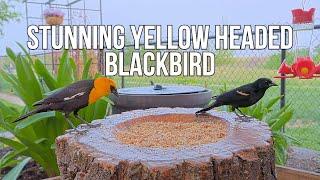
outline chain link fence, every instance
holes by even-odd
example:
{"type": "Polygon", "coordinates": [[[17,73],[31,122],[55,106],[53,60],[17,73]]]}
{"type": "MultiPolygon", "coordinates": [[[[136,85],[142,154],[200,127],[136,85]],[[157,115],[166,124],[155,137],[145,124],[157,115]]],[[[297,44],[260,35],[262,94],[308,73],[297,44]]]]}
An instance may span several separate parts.
{"type": "MultiPolygon", "coordinates": [[[[209,51],[214,52],[216,56],[215,59],[215,75],[208,77],[197,76],[189,77],[180,76],[168,77],[163,76],[141,77],[136,76],[130,77],[121,77],[117,76],[113,77],[121,87],[128,87],[149,86],[151,81],[163,85],[173,84],[180,85],[190,85],[206,87],[213,90],[213,95],[217,95],[225,88],[230,89],[253,81],[261,77],[265,77],[273,79],[273,77],[278,75],[277,71],[281,63],[281,50],[215,50],[215,37],[212,33],[209,40],[209,51]]],[[[320,102],[318,99],[320,92],[320,79],[315,78],[306,80],[295,78],[295,79],[285,79],[285,102],[290,104],[295,110],[295,119],[303,119],[309,121],[319,121],[320,111],[320,102]]],[[[34,55],[43,60],[48,68],[54,72],[59,63],[58,58],[61,52],[47,53],[34,55]]],[[[312,56],[317,65],[320,61],[320,26],[316,26],[313,32],[312,45],[312,56]]],[[[103,60],[101,52],[96,51],[91,53],[95,59],[93,64],[94,72],[103,71],[103,60]]],[[[9,63],[8,57],[2,56],[0,59],[0,67],[6,69],[10,74],[15,72],[14,66],[9,63]]],[[[132,52],[135,51],[131,43],[122,51],[125,53],[125,64],[128,69],[132,52]]],[[[263,100],[264,101],[274,97],[280,96],[280,86],[277,88],[270,88],[263,100]]],[[[285,52],[286,58],[286,62],[291,65],[296,55],[295,48],[285,52]]],[[[78,52],[73,52],[73,56],[77,59],[81,56],[78,52]]],[[[274,80],[281,85],[279,78],[274,80]]],[[[3,85],[2,81],[0,81],[0,91],[3,85]]],[[[192,48],[187,51],[196,51],[192,48]]],[[[297,51],[303,52],[304,48],[297,51]]],[[[9,89],[2,88],[3,91],[9,89]]]]}
{"type": "MultiPolygon", "coordinates": [[[[191,77],[178,76],[172,77],[163,76],[141,77],[136,76],[132,77],[116,77],[118,83],[125,87],[149,86],[151,81],[163,85],[171,84],[182,85],[190,85],[207,87],[213,91],[213,95],[219,94],[223,88],[231,89],[247,83],[252,82],[261,77],[266,77],[274,80],[280,85],[281,84],[280,79],[274,79],[281,64],[281,54],[284,53],[286,61],[290,66],[293,62],[295,57],[300,55],[305,57],[307,49],[305,47],[309,46],[309,40],[304,41],[300,40],[302,44],[308,44],[302,48],[295,45],[292,50],[281,52],[281,50],[215,50],[215,36],[211,34],[209,41],[209,50],[215,53],[215,74],[210,77],[197,76],[191,77]]],[[[286,85],[283,86],[285,95],[285,103],[290,103],[295,110],[294,118],[297,120],[302,119],[305,121],[319,121],[320,111],[320,101],[317,100],[320,93],[320,79],[301,79],[296,78],[292,79],[287,79],[282,83],[286,85]]],[[[310,55],[311,55],[316,64],[320,63],[320,27],[316,25],[312,36],[311,51],[310,55]]],[[[277,88],[270,88],[267,92],[263,100],[263,101],[267,101],[272,98],[277,97],[281,95],[281,86],[277,88]]],[[[124,50],[126,64],[131,58],[131,54],[134,50],[132,46],[128,45],[124,50]]],[[[303,38],[311,38],[311,33],[303,35],[303,38]]],[[[190,49],[187,51],[195,51],[194,49],[190,49]]]]}

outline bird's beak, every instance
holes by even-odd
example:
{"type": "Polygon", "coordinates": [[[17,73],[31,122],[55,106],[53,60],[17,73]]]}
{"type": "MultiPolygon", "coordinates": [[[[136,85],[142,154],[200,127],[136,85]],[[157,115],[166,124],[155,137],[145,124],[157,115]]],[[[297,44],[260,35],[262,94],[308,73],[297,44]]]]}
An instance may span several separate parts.
{"type": "Polygon", "coordinates": [[[276,83],[272,82],[272,84],[271,82],[269,86],[271,87],[272,86],[278,86],[276,83]]]}
{"type": "Polygon", "coordinates": [[[116,88],[111,88],[111,93],[115,95],[117,97],[119,97],[119,94],[116,88]]]}

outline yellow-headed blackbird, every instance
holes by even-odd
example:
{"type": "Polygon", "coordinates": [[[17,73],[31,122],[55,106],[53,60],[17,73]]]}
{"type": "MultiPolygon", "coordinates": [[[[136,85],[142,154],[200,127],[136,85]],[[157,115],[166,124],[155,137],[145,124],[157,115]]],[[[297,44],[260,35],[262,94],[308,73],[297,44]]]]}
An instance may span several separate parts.
{"type": "Polygon", "coordinates": [[[83,108],[95,102],[101,98],[108,95],[112,93],[118,96],[116,85],[115,81],[111,79],[104,77],[99,77],[99,78],[88,80],[84,80],[76,82],[62,89],[35,103],[34,106],[37,106],[37,108],[18,118],[15,122],[22,120],[34,114],[42,112],[53,111],[58,111],[64,113],[66,119],[70,125],[74,128],[76,128],[69,119],[69,114],[73,112],[74,116],[79,119],[83,122],[87,124],[87,122],[78,115],[78,111],[83,108]]]}
{"type": "Polygon", "coordinates": [[[206,108],[200,110],[195,113],[197,114],[204,113],[209,110],[214,108],[217,107],[225,105],[229,105],[232,107],[232,111],[233,111],[239,116],[236,112],[235,110],[238,110],[244,117],[245,115],[239,109],[239,108],[244,107],[248,107],[253,105],[259,101],[264,95],[267,89],[273,86],[278,86],[268,78],[261,78],[251,83],[247,84],[214,97],[216,101],[213,104],[206,108]]]}

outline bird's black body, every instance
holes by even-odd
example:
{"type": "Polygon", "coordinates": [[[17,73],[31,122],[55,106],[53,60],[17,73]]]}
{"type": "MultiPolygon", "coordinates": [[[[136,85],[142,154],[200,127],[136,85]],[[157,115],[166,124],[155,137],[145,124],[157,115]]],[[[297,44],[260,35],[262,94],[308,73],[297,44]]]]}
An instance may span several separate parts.
{"type": "Polygon", "coordinates": [[[216,99],[214,103],[208,107],[200,110],[201,111],[196,112],[196,114],[203,113],[213,108],[225,105],[229,105],[231,106],[233,111],[236,109],[243,107],[248,107],[253,105],[259,101],[264,95],[266,91],[269,87],[274,86],[276,85],[269,79],[265,78],[261,78],[252,83],[247,84],[232,90],[215,97],[215,99],[216,99]]]}
{"type": "Polygon", "coordinates": [[[94,80],[83,80],[72,84],[62,89],[55,92],[44,99],[35,103],[36,104],[33,105],[38,107],[34,110],[22,116],[15,121],[17,121],[21,120],[33,114],[50,111],[59,111],[64,113],[68,115],[72,112],[78,113],[76,112],[79,110],[87,106],[88,104],[89,95],[91,91],[94,86],[94,80]]]}

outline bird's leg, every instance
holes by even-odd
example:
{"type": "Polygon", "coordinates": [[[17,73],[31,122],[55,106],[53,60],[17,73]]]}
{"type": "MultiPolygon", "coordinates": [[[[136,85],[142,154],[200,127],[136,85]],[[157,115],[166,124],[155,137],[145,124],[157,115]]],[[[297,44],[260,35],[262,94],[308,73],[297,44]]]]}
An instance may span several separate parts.
{"type": "Polygon", "coordinates": [[[249,117],[242,112],[239,108],[234,108],[237,110],[241,113],[241,116],[236,113],[239,118],[244,122],[246,122],[250,121],[250,118],[252,117],[249,117]]]}
{"type": "Polygon", "coordinates": [[[78,130],[76,128],[69,118],[69,114],[66,114],[64,115],[66,120],[71,127],[76,131],[78,130]]]}
{"type": "Polygon", "coordinates": [[[234,113],[239,117],[237,118],[242,118],[243,116],[239,114],[238,114],[236,110],[234,110],[234,113]]]}
{"type": "Polygon", "coordinates": [[[78,115],[78,111],[74,111],[74,116],[78,119],[83,123],[89,125],[89,123],[81,117],[78,115]]]}
{"type": "Polygon", "coordinates": [[[238,110],[240,112],[241,116],[245,117],[249,117],[247,116],[238,108],[235,109],[238,110]]]}
{"type": "Polygon", "coordinates": [[[90,124],[84,119],[78,115],[78,111],[74,111],[74,116],[78,119],[83,123],[90,127],[95,127],[95,125],[90,124]]]}
{"type": "Polygon", "coordinates": [[[197,116],[195,117],[204,116],[210,116],[210,114],[206,112],[198,112],[194,114],[197,116]]]}

